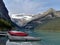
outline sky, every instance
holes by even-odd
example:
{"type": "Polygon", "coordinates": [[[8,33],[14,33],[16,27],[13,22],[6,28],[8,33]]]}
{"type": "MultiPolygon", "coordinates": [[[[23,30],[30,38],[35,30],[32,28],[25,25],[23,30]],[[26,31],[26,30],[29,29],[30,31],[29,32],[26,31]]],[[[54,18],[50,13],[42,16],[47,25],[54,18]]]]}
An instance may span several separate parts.
{"type": "Polygon", "coordinates": [[[60,10],[60,0],[4,0],[4,2],[9,12],[9,14],[18,14],[22,13],[29,14],[36,14],[41,13],[49,9],[50,8],[54,8],[56,10],[60,10]]]}

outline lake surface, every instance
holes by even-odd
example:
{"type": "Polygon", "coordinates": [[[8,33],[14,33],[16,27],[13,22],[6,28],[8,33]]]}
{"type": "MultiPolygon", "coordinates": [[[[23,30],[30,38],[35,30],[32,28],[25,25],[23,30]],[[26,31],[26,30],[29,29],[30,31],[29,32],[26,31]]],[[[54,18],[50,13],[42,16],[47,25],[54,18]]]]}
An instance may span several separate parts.
{"type": "MultiPolygon", "coordinates": [[[[28,32],[31,36],[40,37],[41,37],[42,40],[37,42],[12,42],[13,44],[18,45],[60,45],[60,32],[56,32],[44,31],[40,30],[39,32],[29,31],[28,32]]],[[[6,41],[7,43],[6,39],[8,38],[1,38],[5,41],[4,42],[6,41]]],[[[9,43],[9,45],[10,45],[10,44],[9,43]]]]}
{"type": "Polygon", "coordinates": [[[43,39],[40,41],[40,45],[60,45],[60,32],[48,31],[41,30],[38,32],[36,32],[38,35],[39,36],[43,39]]]}
{"type": "MultiPolygon", "coordinates": [[[[38,42],[37,43],[36,41],[37,45],[60,45],[60,32],[53,31],[49,31],[41,30],[40,31],[36,31],[31,33],[30,35],[38,37],[41,37],[42,40],[38,42]]],[[[32,45],[33,45],[33,44],[32,43],[32,45]]]]}

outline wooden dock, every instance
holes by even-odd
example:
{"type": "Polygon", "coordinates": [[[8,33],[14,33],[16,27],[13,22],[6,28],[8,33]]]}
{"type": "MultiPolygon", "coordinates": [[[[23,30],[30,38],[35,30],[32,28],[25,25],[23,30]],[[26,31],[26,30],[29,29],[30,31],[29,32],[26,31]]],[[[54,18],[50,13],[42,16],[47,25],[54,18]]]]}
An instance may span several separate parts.
{"type": "Polygon", "coordinates": [[[4,32],[0,31],[0,37],[7,36],[7,32],[4,32]]]}

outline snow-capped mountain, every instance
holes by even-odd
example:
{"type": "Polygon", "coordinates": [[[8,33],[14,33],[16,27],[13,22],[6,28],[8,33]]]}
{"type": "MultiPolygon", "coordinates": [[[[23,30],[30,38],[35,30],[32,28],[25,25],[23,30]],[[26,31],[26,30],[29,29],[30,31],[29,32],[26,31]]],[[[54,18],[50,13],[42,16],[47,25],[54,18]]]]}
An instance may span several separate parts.
{"type": "Polygon", "coordinates": [[[34,15],[28,15],[16,14],[12,14],[11,19],[12,21],[16,23],[16,24],[20,26],[24,26],[29,22],[34,19],[33,16],[34,15]]]}
{"type": "MultiPolygon", "coordinates": [[[[41,14],[32,15],[24,14],[13,14],[12,13],[11,20],[19,26],[20,26],[20,29],[32,29],[39,25],[43,24],[47,22],[49,22],[49,20],[54,19],[56,17],[58,17],[56,12],[58,12],[53,9],[50,9],[45,12],[41,14]]],[[[59,15],[59,14],[58,13],[58,15],[59,15]]]]}
{"type": "Polygon", "coordinates": [[[42,15],[41,14],[37,15],[30,14],[32,15],[28,14],[13,14],[10,16],[12,21],[16,23],[16,24],[20,26],[24,26],[29,22],[38,18],[42,15]]]}

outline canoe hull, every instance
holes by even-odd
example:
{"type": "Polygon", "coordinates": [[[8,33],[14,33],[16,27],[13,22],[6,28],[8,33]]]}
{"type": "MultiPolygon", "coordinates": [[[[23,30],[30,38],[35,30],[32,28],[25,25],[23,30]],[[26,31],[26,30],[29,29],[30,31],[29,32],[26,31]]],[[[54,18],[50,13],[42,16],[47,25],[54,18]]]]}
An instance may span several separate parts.
{"type": "Polygon", "coordinates": [[[42,39],[40,37],[36,37],[28,36],[20,37],[22,36],[14,36],[8,35],[9,40],[12,41],[40,41],[42,39]]]}

